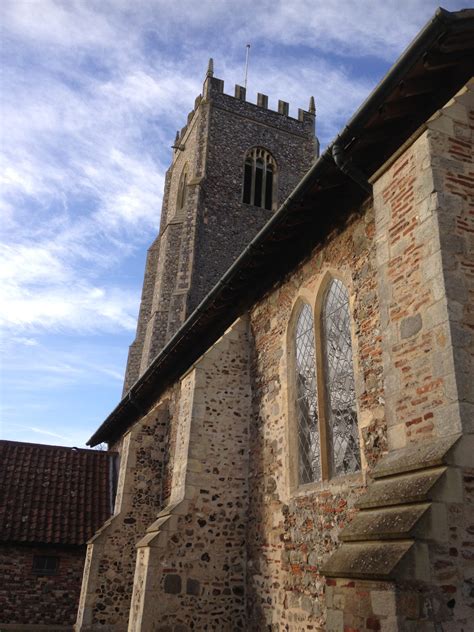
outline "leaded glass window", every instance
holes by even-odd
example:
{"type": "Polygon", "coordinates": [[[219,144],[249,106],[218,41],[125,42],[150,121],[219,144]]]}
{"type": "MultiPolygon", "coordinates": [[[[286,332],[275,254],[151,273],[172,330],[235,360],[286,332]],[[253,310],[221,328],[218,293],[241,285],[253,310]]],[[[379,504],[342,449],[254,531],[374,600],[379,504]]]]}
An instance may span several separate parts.
{"type": "Polygon", "coordinates": [[[329,460],[330,473],[331,477],[352,473],[360,470],[361,465],[358,433],[350,322],[349,295],[343,283],[338,279],[332,279],[327,290],[322,312],[322,321],[324,340],[324,359],[326,394],[326,424],[328,436],[329,460]]]}
{"type": "Polygon", "coordinates": [[[244,168],[243,196],[242,199],[244,203],[249,204],[271,210],[273,206],[275,184],[276,164],[271,154],[266,150],[262,148],[254,148],[247,153],[244,168]]]}
{"type": "Polygon", "coordinates": [[[314,322],[311,308],[308,304],[304,304],[301,309],[297,320],[295,336],[296,370],[296,404],[299,460],[299,483],[304,484],[320,480],[321,476],[319,431],[318,424],[318,404],[316,374],[315,345],[314,334],[314,322]]]}

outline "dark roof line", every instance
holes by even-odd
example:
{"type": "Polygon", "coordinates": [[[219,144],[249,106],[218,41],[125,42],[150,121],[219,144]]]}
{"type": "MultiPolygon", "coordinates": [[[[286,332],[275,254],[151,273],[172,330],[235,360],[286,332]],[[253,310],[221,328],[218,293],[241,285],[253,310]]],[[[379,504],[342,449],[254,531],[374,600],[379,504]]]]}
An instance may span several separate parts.
{"type": "Polygon", "coordinates": [[[304,257],[351,210],[357,209],[368,194],[335,164],[333,153],[344,152],[344,163],[367,179],[410,137],[412,133],[465,84],[473,73],[474,10],[470,9],[452,13],[439,9],[349,121],[339,135],[316,161],[275,214],[250,243],[153,361],[148,368],[90,439],[88,445],[115,440],[142,415],[137,410],[148,410],[170,382],[190,366],[224,333],[225,329],[257,299],[304,257]],[[449,39],[453,35],[465,41],[465,45],[449,46],[449,39]],[[330,208],[335,209],[330,216],[321,212],[330,208]]]}

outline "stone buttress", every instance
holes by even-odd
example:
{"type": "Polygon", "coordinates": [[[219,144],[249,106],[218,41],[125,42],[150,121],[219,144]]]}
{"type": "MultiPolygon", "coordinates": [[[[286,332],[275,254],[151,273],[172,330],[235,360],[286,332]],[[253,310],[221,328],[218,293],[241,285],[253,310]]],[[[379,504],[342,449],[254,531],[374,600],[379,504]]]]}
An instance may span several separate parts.
{"type": "Polygon", "coordinates": [[[168,503],[149,527],[137,546],[138,551],[129,625],[129,632],[179,630],[247,630],[245,593],[247,512],[248,508],[248,436],[251,417],[251,388],[248,320],[240,319],[224,335],[190,370],[182,379],[178,420],[174,452],[171,491],[168,503]]]}
{"type": "Polygon", "coordinates": [[[383,352],[389,452],[373,470],[367,492],[356,504],[360,511],[339,536],[342,546],[330,557],[323,570],[327,578],[327,632],[349,629],[366,630],[467,632],[472,626],[474,501],[472,494],[474,441],[474,342],[473,319],[474,299],[473,197],[472,147],[474,123],[474,85],[472,81],[421,128],[410,146],[385,168],[374,184],[374,200],[383,352]],[[360,603],[357,612],[353,606],[358,598],[360,603]]]}

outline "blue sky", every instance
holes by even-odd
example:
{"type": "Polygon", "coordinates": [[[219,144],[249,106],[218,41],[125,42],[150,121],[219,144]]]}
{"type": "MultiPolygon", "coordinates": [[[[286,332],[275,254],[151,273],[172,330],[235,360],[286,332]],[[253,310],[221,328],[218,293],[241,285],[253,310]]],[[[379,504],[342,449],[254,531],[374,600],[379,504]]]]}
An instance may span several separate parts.
{"type": "MultiPolygon", "coordinates": [[[[171,145],[201,89],[209,56],[215,59],[215,75],[225,80],[225,92],[233,93],[234,83],[242,83],[246,43],[251,43],[248,98],[255,103],[257,91],[269,94],[269,106],[275,108],[279,98],[290,102],[290,116],[308,105],[310,95],[316,98],[318,135],[324,148],[435,11],[437,4],[428,0],[343,1],[329,0],[194,1],[182,0],[2,0],[1,9],[2,68],[1,117],[1,297],[2,356],[0,438],[81,447],[120,400],[127,350],[134,337],[146,250],[158,231],[164,174],[171,157],[171,145]]],[[[469,5],[449,0],[442,5],[452,11],[469,5]]]]}

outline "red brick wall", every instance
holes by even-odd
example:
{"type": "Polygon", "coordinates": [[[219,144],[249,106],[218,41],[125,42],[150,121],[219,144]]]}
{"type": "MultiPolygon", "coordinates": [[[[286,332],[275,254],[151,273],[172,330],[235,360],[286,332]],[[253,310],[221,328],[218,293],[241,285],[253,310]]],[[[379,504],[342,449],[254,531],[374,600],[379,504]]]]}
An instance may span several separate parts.
{"type": "Polygon", "coordinates": [[[74,623],[79,598],[85,554],[85,547],[67,548],[48,546],[9,546],[1,545],[0,550],[0,624],[20,624],[65,625],[74,623]],[[34,555],[51,555],[59,558],[58,574],[50,576],[40,576],[32,573],[33,559],[34,555]]]}
{"type": "Polygon", "coordinates": [[[465,427],[474,410],[474,389],[472,380],[474,337],[472,318],[474,300],[472,222],[472,154],[469,109],[462,101],[467,95],[456,98],[428,123],[428,128],[385,172],[374,185],[377,255],[384,361],[386,406],[389,446],[393,450],[414,441],[428,441],[432,438],[461,432],[463,425],[461,420],[464,406],[465,427]]]}

